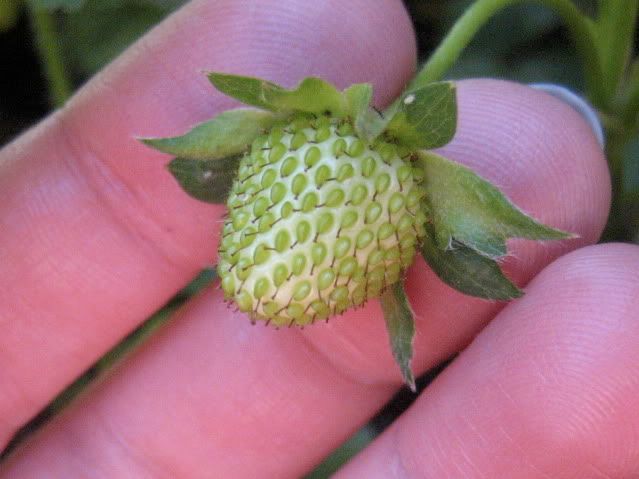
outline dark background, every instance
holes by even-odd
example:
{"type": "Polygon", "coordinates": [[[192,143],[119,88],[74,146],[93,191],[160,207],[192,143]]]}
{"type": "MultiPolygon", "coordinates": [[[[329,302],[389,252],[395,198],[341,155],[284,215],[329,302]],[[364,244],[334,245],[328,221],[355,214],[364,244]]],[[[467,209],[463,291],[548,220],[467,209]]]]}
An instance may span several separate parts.
{"type": "MultiPolygon", "coordinates": [[[[581,90],[582,82],[578,61],[557,16],[548,10],[538,6],[516,6],[508,9],[490,22],[478,35],[449,75],[453,78],[485,76],[507,78],[525,82],[555,81],[581,90]]],[[[54,17],[58,40],[61,44],[65,68],[75,89],[148,29],[181,4],[182,0],[32,0],[51,12],[54,17]]],[[[45,115],[51,109],[45,76],[42,70],[25,0],[0,0],[0,145],[5,143],[16,134],[45,115]]],[[[413,0],[406,2],[411,12],[418,38],[420,57],[424,59],[467,6],[471,0],[413,0]]]]}

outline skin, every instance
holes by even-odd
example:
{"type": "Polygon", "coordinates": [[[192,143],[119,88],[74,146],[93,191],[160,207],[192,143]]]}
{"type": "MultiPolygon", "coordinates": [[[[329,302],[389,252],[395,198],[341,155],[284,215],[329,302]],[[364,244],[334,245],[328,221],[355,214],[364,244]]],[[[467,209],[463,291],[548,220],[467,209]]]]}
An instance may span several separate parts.
{"type": "MultiPolygon", "coordinates": [[[[214,261],[222,208],[198,203],[182,193],[163,167],[168,158],[136,142],[134,136],[173,135],[235,104],[211,89],[198,70],[218,70],[263,77],[290,86],[306,75],[320,75],[342,87],[361,80],[374,83],[378,107],[392,99],[408,80],[415,66],[415,45],[409,19],[400,2],[384,0],[371,9],[368,1],[275,1],[222,0],[192,2],[159,26],[84,87],[67,105],[0,152],[0,401],[0,444],[5,445],[13,433],[81,372],[175,293],[202,267],[214,261]]],[[[505,269],[526,291],[525,297],[506,306],[465,297],[442,284],[419,259],[408,274],[407,289],[417,316],[414,368],[421,373],[460,350],[459,356],[394,424],[340,472],[338,477],[397,478],[630,478],[639,475],[639,413],[634,405],[639,391],[638,248],[628,245],[595,245],[608,213],[610,185],[605,160],[587,124],[570,107],[543,93],[517,84],[488,80],[459,81],[460,120],[457,137],[442,152],[496,183],[517,205],[545,223],[580,234],[580,239],[547,244],[513,240],[505,269]]],[[[371,417],[402,383],[391,357],[378,303],[302,331],[252,327],[245,317],[225,309],[220,292],[210,290],[188,302],[171,323],[20,448],[1,467],[0,478],[74,477],[103,478],[299,477],[371,417]]]]}

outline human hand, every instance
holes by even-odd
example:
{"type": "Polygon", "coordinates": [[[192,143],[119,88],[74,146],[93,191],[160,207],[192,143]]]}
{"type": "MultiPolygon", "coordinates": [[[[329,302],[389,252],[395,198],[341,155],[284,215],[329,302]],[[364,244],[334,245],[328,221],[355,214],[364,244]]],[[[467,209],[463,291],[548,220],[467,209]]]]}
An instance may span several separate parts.
{"type": "MultiPolygon", "coordinates": [[[[199,70],[218,70],[263,77],[290,86],[307,75],[319,75],[341,87],[364,80],[373,83],[380,106],[392,99],[408,80],[414,67],[415,47],[409,21],[399,1],[383,1],[373,9],[368,2],[228,1],[193,2],[150,34],[85,87],[67,106],[0,152],[0,324],[0,439],[5,445],[12,434],[75,377],[180,289],[200,268],[213,262],[223,208],[199,203],[185,196],[163,167],[168,159],[136,142],[134,136],[175,134],[233,104],[212,90],[199,70]]],[[[605,222],[610,188],[605,160],[588,125],[568,106],[539,91],[510,83],[484,80],[458,82],[460,116],[457,137],[444,150],[449,157],[472,167],[503,190],[516,204],[546,224],[580,234],[581,239],[549,244],[515,241],[504,269],[526,288],[527,296],[507,306],[465,297],[442,284],[419,259],[408,274],[407,291],[418,316],[414,368],[421,373],[461,349],[465,349],[394,425],[340,473],[345,477],[548,477],[559,478],[630,477],[639,470],[639,415],[631,402],[639,391],[639,326],[632,315],[639,254],[633,246],[607,245],[583,248],[596,241],[605,222]]],[[[23,446],[0,467],[0,478],[83,477],[296,477],[304,473],[375,413],[401,385],[377,303],[301,331],[252,327],[245,317],[227,310],[217,289],[196,297],[158,335],[23,446]]]]}

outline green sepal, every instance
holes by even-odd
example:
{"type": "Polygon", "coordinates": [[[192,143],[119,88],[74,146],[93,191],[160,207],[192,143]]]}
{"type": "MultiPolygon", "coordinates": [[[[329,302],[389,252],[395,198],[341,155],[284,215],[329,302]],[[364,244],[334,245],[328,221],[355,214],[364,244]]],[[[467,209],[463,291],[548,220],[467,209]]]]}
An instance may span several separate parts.
{"type": "Polygon", "coordinates": [[[354,124],[358,136],[370,144],[378,137],[382,134],[388,123],[388,119],[385,114],[374,110],[372,108],[364,112],[359,119],[359,123],[354,124]]]}
{"type": "Polygon", "coordinates": [[[162,152],[183,158],[198,159],[212,159],[223,158],[243,152],[262,131],[273,125],[277,118],[272,113],[250,109],[236,109],[226,111],[208,121],[201,123],[185,134],[180,136],[164,138],[141,138],[140,141],[162,152]]]}
{"type": "Polygon", "coordinates": [[[183,189],[187,193],[194,198],[204,202],[218,204],[225,203],[228,196],[239,165],[240,156],[230,156],[225,158],[210,160],[201,160],[186,158],[175,158],[166,166],[183,189]]]}
{"type": "Polygon", "coordinates": [[[373,89],[371,84],[367,83],[361,83],[359,84],[354,84],[350,86],[343,91],[343,95],[346,102],[348,114],[353,118],[356,129],[359,117],[360,118],[369,110],[373,94],[373,89]]]}
{"type": "Polygon", "coordinates": [[[574,235],[540,224],[515,206],[494,186],[468,168],[432,152],[419,152],[417,161],[424,170],[424,183],[431,220],[435,229],[435,240],[438,247],[445,250],[450,249],[454,241],[458,242],[491,259],[503,257],[507,253],[505,241],[510,238],[522,238],[534,240],[556,240],[573,238],[574,235]]]}
{"type": "Polygon", "coordinates": [[[245,104],[272,111],[277,110],[269,102],[266,97],[266,92],[283,90],[283,88],[276,84],[262,79],[251,77],[228,74],[216,72],[208,72],[207,76],[209,80],[217,90],[228,96],[236,99],[245,104]]]}
{"type": "Polygon", "coordinates": [[[352,118],[355,130],[358,136],[369,143],[373,141],[383,130],[385,124],[380,128],[377,126],[381,120],[381,116],[370,107],[373,94],[372,84],[364,83],[362,84],[355,84],[342,91],[347,104],[348,115],[352,118]]]}
{"type": "Polygon", "coordinates": [[[499,265],[495,260],[488,258],[465,246],[455,241],[446,249],[440,248],[436,245],[434,227],[430,224],[426,224],[426,233],[422,241],[421,248],[422,255],[430,267],[443,282],[464,294],[489,300],[508,301],[522,296],[523,292],[504,275],[499,265]]]}
{"type": "Polygon", "coordinates": [[[456,88],[454,82],[435,82],[418,89],[412,90],[405,93],[387,110],[386,115],[390,119],[384,131],[391,136],[395,138],[403,145],[413,149],[429,149],[441,147],[451,141],[456,131],[457,116],[456,88]]]}
{"type": "Polygon", "coordinates": [[[413,342],[415,333],[414,316],[404,289],[402,281],[398,281],[385,290],[385,291],[380,297],[380,301],[387,329],[389,335],[392,353],[406,383],[413,392],[416,392],[415,378],[410,365],[411,360],[413,356],[413,342]]]}
{"type": "Polygon", "coordinates": [[[428,149],[442,146],[450,141],[454,135],[457,121],[456,88],[453,82],[437,82],[405,93],[383,113],[378,113],[370,105],[373,94],[372,85],[365,83],[352,85],[343,91],[339,91],[331,84],[318,77],[306,77],[293,89],[286,89],[272,82],[257,78],[210,71],[207,75],[210,81],[219,91],[248,105],[283,114],[298,112],[314,114],[329,114],[334,117],[352,117],[357,134],[369,144],[384,132],[396,139],[399,143],[412,149],[428,149]]]}
{"type": "Polygon", "coordinates": [[[370,144],[385,130],[397,107],[392,107],[385,113],[380,112],[372,108],[371,104],[373,93],[372,85],[368,84],[355,84],[350,87],[345,89],[343,93],[347,103],[348,113],[353,120],[354,127],[358,136],[370,144]]]}
{"type": "Polygon", "coordinates": [[[386,108],[383,112],[370,109],[366,117],[366,121],[363,129],[365,138],[372,142],[386,130],[388,125],[397,113],[399,105],[399,99],[396,99],[393,103],[386,108]]]}
{"type": "Polygon", "coordinates": [[[302,80],[300,84],[293,90],[287,90],[275,91],[267,96],[278,111],[297,111],[318,114],[326,113],[335,116],[343,116],[346,112],[346,106],[342,93],[329,83],[319,78],[313,77],[309,77],[302,80]]]}
{"type": "Polygon", "coordinates": [[[344,90],[343,93],[347,103],[349,115],[353,118],[354,127],[358,136],[368,143],[372,143],[385,129],[397,110],[397,102],[394,103],[383,113],[373,108],[371,104],[373,93],[372,85],[367,84],[355,84],[344,90]]]}
{"type": "Polygon", "coordinates": [[[246,104],[276,112],[303,112],[317,114],[329,113],[334,116],[344,116],[348,110],[343,94],[329,83],[319,78],[313,77],[308,77],[302,80],[297,87],[291,90],[282,87],[274,83],[256,78],[214,72],[210,72],[208,77],[212,84],[221,92],[246,104]]]}

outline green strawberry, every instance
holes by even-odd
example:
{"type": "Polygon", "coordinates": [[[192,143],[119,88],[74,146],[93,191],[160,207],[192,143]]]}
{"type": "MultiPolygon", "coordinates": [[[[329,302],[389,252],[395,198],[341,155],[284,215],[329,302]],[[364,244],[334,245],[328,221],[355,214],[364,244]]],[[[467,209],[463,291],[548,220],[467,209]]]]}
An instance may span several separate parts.
{"type": "Polygon", "coordinates": [[[467,168],[427,150],[446,145],[455,133],[457,116],[455,85],[449,82],[413,84],[382,114],[371,108],[372,89],[369,84],[355,84],[342,91],[318,78],[306,78],[293,90],[256,78],[211,72],[209,79],[218,90],[257,109],[228,110],[179,137],[142,139],[148,145],[175,156],[168,168],[186,192],[200,200],[213,203],[227,202],[228,212],[220,242],[218,272],[226,298],[252,319],[276,325],[304,325],[339,314],[379,296],[394,356],[407,384],[415,391],[415,381],[410,366],[415,328],[412,312],[400,278],[418,250],[435,273],[445,282],[465,294],[492,300],[511,300],[523,294],[502,272],[497,261],[506,255],[506,239],[517,237],[537,240],[570,238],[569,234],[541,225],[517,208],[491,184],[467,168]]]}
{"type": "Polygon", "coordinates": [[[305,325],[343,312],[348,308],[362,305],[367,299],[378,296],[388,286],[398,281],[404,269],[411,264],[424,231],[423,189],[419,185],[423,172],[412,165],[410,151],[380,138],[369,145],[357,136],[350,119],[298,114],[254,140],[249,151],[240,161],[238,173],[227,202],[229,214],[225,223],[219,254],[218,272],[226,297],[232,300],[253,319],[265,320],[275,325],[305,325]]]}

